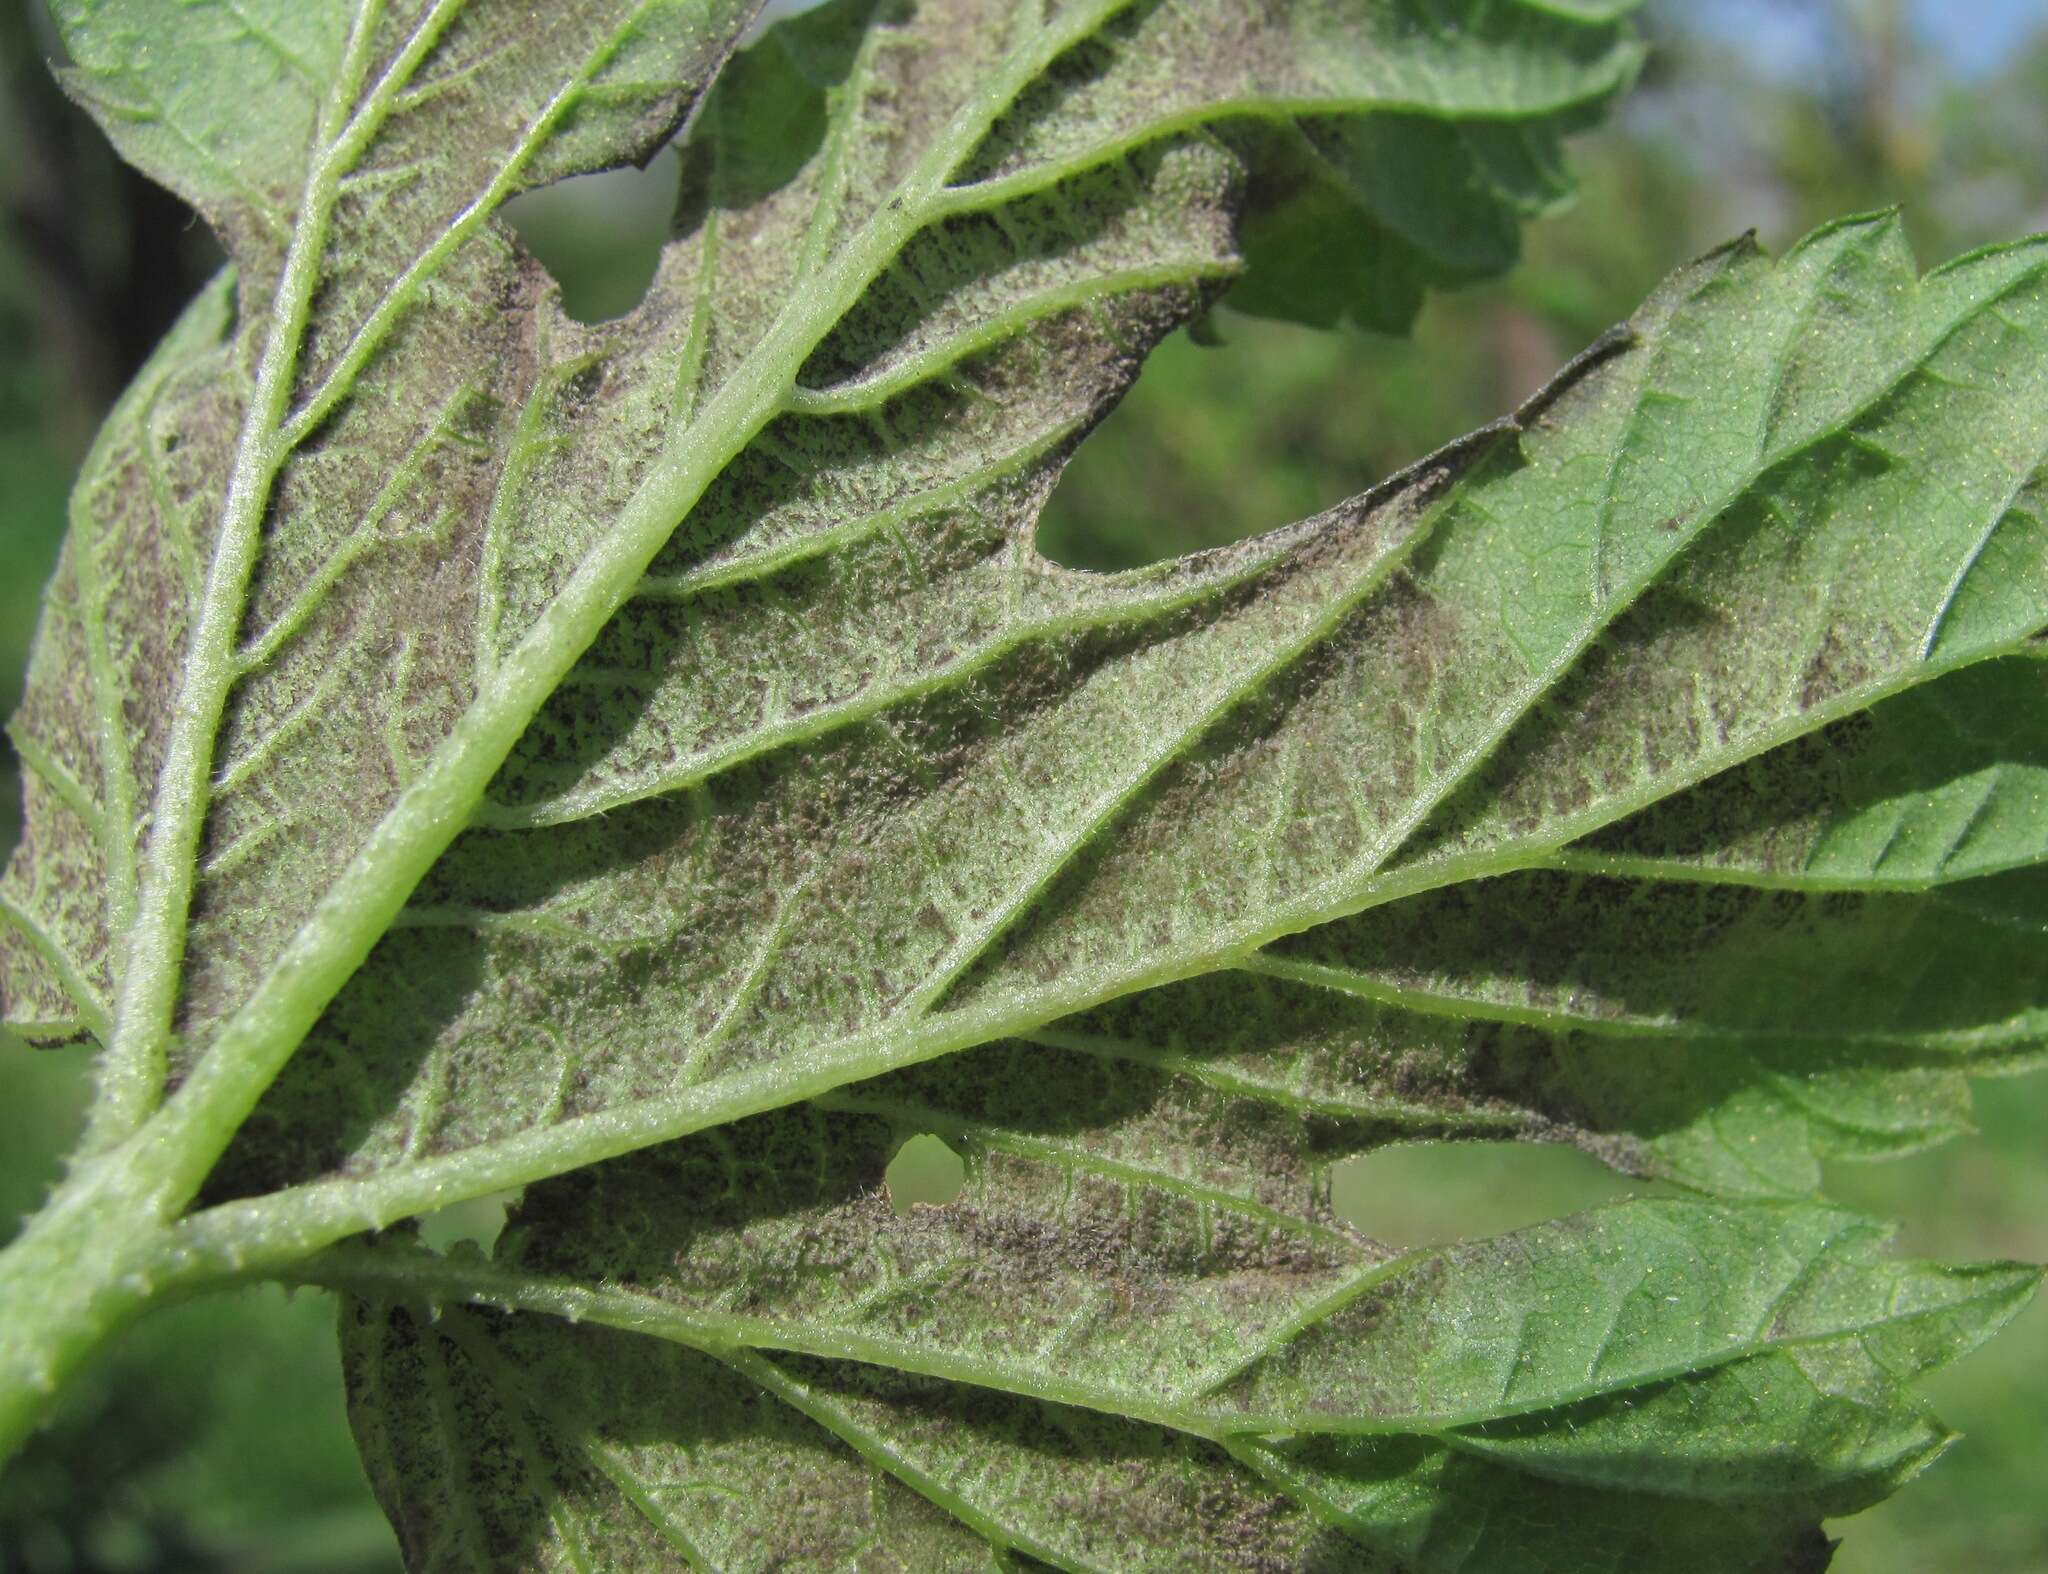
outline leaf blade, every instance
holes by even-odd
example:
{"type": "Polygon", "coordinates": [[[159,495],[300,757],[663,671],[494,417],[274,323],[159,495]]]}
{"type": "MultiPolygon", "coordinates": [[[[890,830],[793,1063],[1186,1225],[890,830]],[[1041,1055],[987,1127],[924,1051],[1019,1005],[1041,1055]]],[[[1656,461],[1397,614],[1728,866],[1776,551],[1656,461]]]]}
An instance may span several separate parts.
{"type": "MultiPolygon", "coordinates": [[[[1806,309],[1845,255],[1895,256],[1895,227],[1885,219],[1836,228],[1775,272],[1743,251],[1711,259],[1675,284],[1638,325],[1636,348],[1610,348],[1523,421],[1312,528],[1220,556],[1206,600],[1156,599],[1164,573],[1076,586],[1084,596],[1124,584],[1142,613],[1133,654],[1104,661],[1078,630],[1008,731],[985,724],[1030,667],[1027,652],[786,753],[736,763],[675,804],[649,798],[604,822],[475,834],[449,857],[426,894],[444,967],[585,976],[596,956],[658,950],[715,1000],[739,1002],[728,1018],[681,1014],[685,1034],[704,1039],[673,1092],[616,1103],[597,1088],[638,1078],[633,1040],[656,1029],[644,1010],[563,1015],[548,1024],[553,1045],[607,1043],[611,1064],[555,1060],[534,1093],[551,1101],[562,1077],[594,1089],[588,1124],[572,1098],[523,1131],[498,1100],[486,1127],[457,1135],[392,1192],[523,1179],[547,1152],[593,1159],[900,1065],[1024,1031],[1104,999],[1226,964],[1275,935],[1417,891],[1548,859],[1584,832],[1883,697],[2024,646],[2040,617],[2027,580],[2015,579],[1997,639],[1923,662],[1918,618],[1888,620],[1846,689],[1814,675],[1829,629],[1756,650],[1728,623],[1586,599],[1586,554],[1572,560],[1575,601],[1554,631],[1580,694],[1534,712],[1528,683],[1495,682],[1523,635],[1460,612],[1493,654],[1396,635],[1419,592],[1491,604],[1510,497],[1547,497],[1537,519],[1586,494],[1585,455],[1600,457],[1590,496],[1612,489],[1606,443],[1630,418],[1648,369],[1674,359],[1686,376],[1723,319],[1780,290],[1781,345],[1807,343],[1806,309]],[[1701,729],[1644,762],[1636,710],[1664,705],[1657,672],[1710,673],[1717,662],[1747,699],[1736,731],[1701,729]],[[1262,648],[1278,683],[1211,726],[1161,754],[1115,740],[1202,698],[1199,684],[1262,648]],[[700,893],[740,868],[752,893],[767,837],[756,823],[858,827],[789,839],[773,906],[718,899],[681,924],[716,947],[679,934],[675,882],[687,866],[700,893]],[[625,822],[630,834],[684,854],[613,879],[582,876],[625,822]],[[838,940],[850,930],[902,938],[871,980],[849,988],[838,940]],[[1344,561],[1391,531],[1394,575],[1347,592],[1344,561]],[[1425,756],[1406,759],[1378,745],[1433,708],[1425,756]],[[1583,763],[1616,746],[1618,775],[1586,804],[1583,763]],[[944,748],[975,771],[934,780],[918,750],[944,748]],[[1571,733],[1571,715],[1603,716],[1621,698],[1598,747],[1571,733]],[[862,773],[883,786],[875,805],[832,795],[862,773]],[[1046,838],[1042,824],[1085,831],[1108,810],[1115,836],[1046,838]],[[942,867],[951,883],[944,903],[903,873],[942,867]],[[1296,656],[1279,637],[1292,605],[1310,635],[1296,656]],[[1247,842],[1246,821],[1274,823],[1280,804],[1295,828],[1247,842]],[[1609,616],[1644,630],[1587,645],[1609,616]],[[531,878],[504,876],[514,845],[530,860],[531,878]],[[1242,607],[1230,599],[1237,583],[1264,588],[1242,607]],[[1139,692],[1162,717],[1132,715],[1139,692]],[[808,1048],[782,1058],[794,1029],[808,1048]]],[[[1630,541],[1668,604],[1707,603],[1756,578],[1744,552],[1799,551],[1797,575],[1827,572],[1820,541],[1851,551],[1866,502],[1852,468],[1835,499],[1831,456],[1813,480],[1799,445],[1833,445],[1834,409],[1885,408],[1897,367],[2040,286],[2040,256],[2024,250],[1987,259],[1980,295],[1936,274],[1929,322],[1892,327],[1923,349],[1873,353],[1876,332],[1835,353],[1877,368],[1878,388],[1832,389],[1824,411],[1769,415],[1788,364],[1781,350],[1757,351],[1758,376],[1732,420],[1736,503],[1720,514],[1731,551],[1686,548],[1654,486],[1627,482],[1630,541]],[[1818,490],[1807,539],[1755,501],[1783,472],[1818,490]],[[1789,432],[1794,457],[1773,457],[1771,431],[1789,432]]],[[[501,1035],[485,994],[442,1027],[437,1075],[467,1078],[457,1042],[501,1035]]],[[[373,1223],[375,1183],[327,1182],[308,1194],[373,1223]]],[[[1996,514],[2009,487],[2004,454],[1985,458],[1984,508],[1996,514]]],[[[1950,544],[1966,554],[1980,530],[1957,516],[1950,544]]],[[[1922,576],[1929,608],[1945,596],[1945,571],[1922,576]]]]}

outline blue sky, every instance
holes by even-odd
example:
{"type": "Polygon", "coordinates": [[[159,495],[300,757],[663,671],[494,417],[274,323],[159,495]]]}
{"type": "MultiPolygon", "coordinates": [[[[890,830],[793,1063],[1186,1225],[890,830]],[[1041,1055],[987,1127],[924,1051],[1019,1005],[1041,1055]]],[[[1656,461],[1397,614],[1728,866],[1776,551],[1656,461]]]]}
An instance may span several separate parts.
{"type": "Polygon", "coordinates": [[[1917,0],[1914,10],[1923,33],[1972,69],[1994,68],[2002,62],[2014,43],[2037,29],[2046,19],[2040,0],[1917,0]]]}
{"type": "MultiPolygon", "coordinates": [[[[1974,72],[1997,68],[2016,44],[2048,21],[2048,9],[2041,0],[1912,0],[1911,10],[1916,28],[1927,42],[1949,54],[1963,67],[1974,72]]],[[[1777,0],[1714,0],[1698,6],[1698,19],[1713,30],[1747,42],[1759,56],[1782,64],[1788,72],[1807,70],[1820,43],[1807,8],[1777,0]]]]}

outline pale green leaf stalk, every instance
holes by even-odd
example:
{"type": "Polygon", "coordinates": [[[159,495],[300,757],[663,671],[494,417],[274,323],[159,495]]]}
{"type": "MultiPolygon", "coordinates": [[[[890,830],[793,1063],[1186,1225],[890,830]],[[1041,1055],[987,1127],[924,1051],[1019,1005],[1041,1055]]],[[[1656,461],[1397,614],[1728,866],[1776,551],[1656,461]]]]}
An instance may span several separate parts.
{"type": "Polygon", "coordinates": [[[161,1302],[262,1277],[339,1289],[351,1412],[370,1475],[414,1570],[914,1568],[1507,1570],[1820,1567],[1827,1519],[1876,1502],[1948,1446],[1913,1385],[1996,1331],[2033,1290],[2033,1269],[1908,1264],[1818,1193],[1823,1160],[1902,1154],[1968,1130],[1969,1077],[2036,1065],[2048,1040],[2048,517],[2048,243],[2019,242],[1919,275],[1891,215],[1844,220],[1773,260],[1745,241],[1689,265],[1519,411],[1327,514],[1223,550],[1116,576],[1059,568],[1032,538],[1064,463],[1165,335],[1214,306],[1397,329],[1427,291],[1507,267],[1520,221],[1562,199],[1561,142],[1599,117],[1640,63],[1621,5],[1590,0],[831,0],[751,42],[745,0],[54,1],[74,92],[130,160],[201,208],[232,255],[113,412],[82,474],[14,733],[26,771],[26,828],[0,890],[5,1021],[36,1042],[93,1044],[100,1090],[70,1175],[0,1259],[0,1458],[19,1447],[66,1378],[127,1323],[161,1302]],[[1395,1141],[1474,1138],[1571,1142],[1660,1192],[1485,1242],[1398,1254],[1332,1214],[1330,1166],[1395,1141]],[[649,155],[686,124],[678,209],[647,297],[617,322],[581,325],[495,213],[528,188],[649,155]],[[898,1213],[881,1185],[892,1152],[929,1131],[965,1161],[960,1198],[898,1213]],[[524,1188],[493,1255],[419,1247],[408,1222],[452,1203],[524,1188]]]}

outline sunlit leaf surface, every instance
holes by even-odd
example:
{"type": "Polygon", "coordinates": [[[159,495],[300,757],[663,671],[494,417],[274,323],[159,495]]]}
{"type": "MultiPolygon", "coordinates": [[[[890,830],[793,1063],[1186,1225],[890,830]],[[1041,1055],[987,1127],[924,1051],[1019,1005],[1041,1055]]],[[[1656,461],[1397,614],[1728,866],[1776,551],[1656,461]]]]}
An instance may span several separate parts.
{"type": "Polygon", "coordinates": [[[131,159],[206,211],[233,255],[111,417],[85,473],[15,734],[29,775],[27,832],[2,886],[7,1022],[40,1040],[97,1039],[108,1143],[163,1119],[193,1147],[191,1249],[343,1287],[351,1404],[371,1475],[416,1569],[901,1568],[1582,1570],[1819,1568],[1822,1519],[1875,1502],[1945,1446],[1909,1387],[1996,1330],[2033,1287],[2031,1270],[1898,1262],[1879,1228],[1816,1199],[1820,1160],[1907,1152],[1967,1127],[1967,1076],[2037,1062],[2048,1021],[2043,625],[2048,623],[2048,246],[2028,242],[1919,274],[1891,217],[1843,221],[1773,260],[1745,241],[1690,264],[1518,412],[1325,515],[1159,567],[1099,576],[1052,564],[1033,532],[1065,462],[1161,338],[1217,301],[1309,321],[1403,325],[1426,290],[1506,267],[1519,221],[1561,197],[1560,140],[1594,120],[1639,62],[1618,4],[1446,0],[828,3],[730,54],[751,18],[740,3],[87,6],[64,1],[73,87],[131,159]],[[1398,1254],[1343,1225],[1326,1202],[1331,1164],[1398,1140],[1481,1137],[1569,1142],[1667,1191],[1468,1245],[1398,1254]],[[673,235],[639,307],[585,326],[493,212],[521,190],[649,153],[691,114],[673,235]],[[525,1186],[494,1257],[338,1241],[457,1200],[525,1186]],[[898,1210],[883,1172],[915,1133],[939,1134],[965,1161],[957,1200],[898,1210]]]}

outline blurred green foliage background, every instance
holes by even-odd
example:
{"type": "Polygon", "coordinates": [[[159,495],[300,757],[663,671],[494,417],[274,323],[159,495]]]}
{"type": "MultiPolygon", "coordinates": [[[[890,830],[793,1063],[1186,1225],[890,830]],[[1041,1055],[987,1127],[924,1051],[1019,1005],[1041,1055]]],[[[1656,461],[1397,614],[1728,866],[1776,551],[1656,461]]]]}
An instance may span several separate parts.
{"type": "MultiPolygon", "coordinates": [[[[1076,566],[1120,567],[1230,540],[1312,514],[1513,405],[1685,259],[1749,227],[1778,249],[1826,217],[1901,202],[1924,262],[2048,226],[2048,20],[2036,5],[2000,0],[1910,8],[1901,0],[1649,0],[1645,24],[1659,49],[1618,123],[1580,143],[1581,199],[1530,230],[1523,265],[1505,281],[1433,300],[1408,340],[1305,330],[1219,312],[1209,325],[1220,347],[1176,335],[1072,466],[1040,530],[1047,553],[1076,566]]],[[[356,1464],[342,1412],[330,1303],[271,1292],[184,1306],[144,1326],[71,1396],[60,1418],[0,1483],[0,1570],[39,1574],[238,1570],[344,1574],[395,1569],[396,1552],[356,1464]]],[[[63,531],[66,488],[103,408],[218,258],[208,235],[177,203],[124,170],[52,84],[38,0],[0,0],[0,575],[0,709],[13,710],[41,593],[63,531]]],[[[2001,1340],[1934,1384],[1933,1402],[1968,1438],[1903,1497],[1852,1523],[1841,1574],[2048,1570],[2048,1304],[2036,1304],[2001,1340]]],[[[1949,1259],[2048,1256],[2048,1077],[1980,1087],[1980,1137],[1886,1167],[1839,1167],[1829,1179],[1840,1199],[1904,1221],[1903,1248],[1949,1259]]],[[[1396,1242],[1425,1242],[1507,1228],[1612,1195],[1620,1185],[1576,1154],[1528,1149],[1414,1150],[1381,1154],[1337,1178],[1337,1201],[1365,1227],[1396,1242]]],[[[515,219],[583,317],[616,316],[645,287],[670,201],[672,162],[592,180],[523,199],[515,219]]],[[[43,1194],[77,1121],[87,1074],[78,1053],[39,1054],[0,1038],[0,1238],[43,1194]]],[[[0,750],[0,850],[14,835],[17,790],[11,754],[0,750]]]]}

